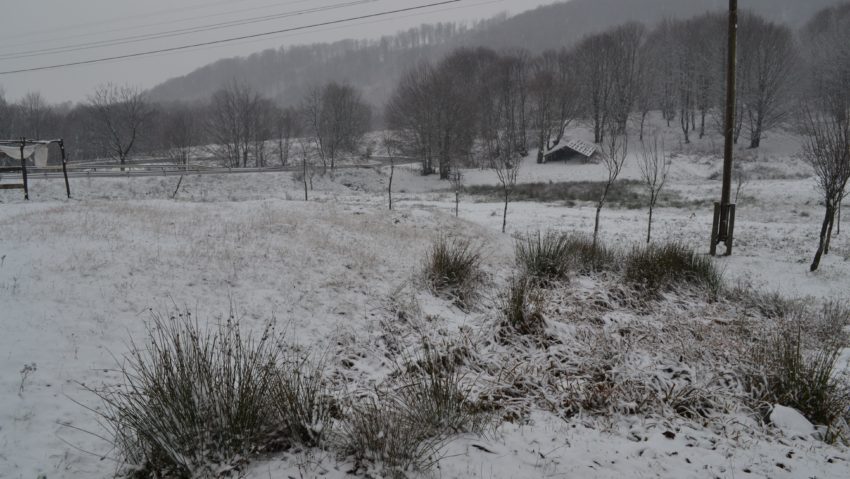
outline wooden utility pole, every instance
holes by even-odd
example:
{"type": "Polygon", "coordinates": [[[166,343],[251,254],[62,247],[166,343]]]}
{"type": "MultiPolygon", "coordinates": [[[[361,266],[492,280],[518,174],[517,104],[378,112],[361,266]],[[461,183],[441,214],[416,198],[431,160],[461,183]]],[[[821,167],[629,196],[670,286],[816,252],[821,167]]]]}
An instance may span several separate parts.
{"type": "Polygon", "coordinates": [[[721,201],[715,204],[715,208],[711,244],[711,255],[717,255],[717,245],[722,242],[726,244],[726,255],[730,256],[732,254],[736,205],[731,203],[731,187],[733,166],[734,144],[734,125],[736,113],[737,50],[738,16],[737,0],[729,0],[729,15],[726,84],[726,106],[724,127],[725,135],[723,177],[721,201]]]}

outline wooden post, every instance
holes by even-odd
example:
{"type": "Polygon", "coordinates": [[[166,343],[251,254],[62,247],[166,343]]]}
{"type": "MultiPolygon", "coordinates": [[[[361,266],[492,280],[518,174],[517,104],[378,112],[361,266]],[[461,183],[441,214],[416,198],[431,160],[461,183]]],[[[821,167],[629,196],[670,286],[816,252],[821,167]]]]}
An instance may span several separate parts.
{"type": "Polygon", "coordinates": [[[733,248],[734,232],[736,212],[736,204],[728,205],[728,210],[727,214],[728,222],[728,230],[726,233],[726,256],[731,256],[733,248]]]}
{"type": "Polygon", "coordinates": [[[714,211],[712,231],[711,236],[710,255],[714,256],[716,255],[719,233],[720,222],[721,212],[721,207],[720,203],[715,202],[714,207],[714,211]]]}
{"type": "Polygon", "coordinates": [[[28,180],[27,175],[26,160],[24,154],[25,147],[26,143],[26,139],[22,137],[21,139],[20,154],[21,159],[22,175],[23,185],[25,193],[25,200],[29,201],[28,188],[28,180]]]}
{"type": "Polygon", "coordinates": [[[70,199],[71,195],[69,182],[67,170],[67,164],[66,153],[64,145],[64,142],[61,138],[58,142],[61,154],[62,167],[63,173],[66,189],[67,194],[67,198],[70,199]]]}
{"type": "Polygon", "coordinates": [[[723,180],[720,207],[719,227],[717,229],[718,236],[711,242],[716,253],[716,244],[722,241],[727,243],[727,252],[731,255],[731,237],[727,234],[731,231],[729,217],[731,201],[731,180],[733,168],[734,142],[734,129],[736,106],[737,58],[738,12],[738,0],[729,0],[728,36],[726,78],[726,99],[724,125],[725,140],[724,153],[723,180]]]}

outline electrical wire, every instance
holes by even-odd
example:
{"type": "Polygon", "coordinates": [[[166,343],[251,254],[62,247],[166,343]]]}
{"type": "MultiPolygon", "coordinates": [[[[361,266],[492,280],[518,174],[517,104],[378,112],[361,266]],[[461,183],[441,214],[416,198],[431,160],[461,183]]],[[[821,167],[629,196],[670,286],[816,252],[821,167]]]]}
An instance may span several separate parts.
{"type": "Polygon", "coordinates": [[[445,0],[422,5],[358,16],[278,30],[191,44],[147,51],[88,60],[14,70],[0,71],[0,75],[8,75],[22,73],[56,69],[74,66],[94,64],[114,60],[142,57],[154,54],[178,51],[198,47],[223,44],[249,39],[257,38],[327,26],[335,25],[391,15],[399,13],[403,13],[462,2],[464,0],[445,0]]]}
{"type": "MultiPolygon", "coordinates": [[[[112,19],[80,24],[63,28],[30,32],[1,37],[0,39],[16,39],[37,36],[42,38],[16,43],[3,42],[5,47],[13,47],[37,45],[59,41],[67,41],[72,39],[83,38],[112,33],[125,33],[132,30],[138,30],[153,27],[171,25],[196,21],[277,7],[313,2],[316,0],[291,0],[293,1],[268,3],[258,6],[201,15],[196,14],[191,16],[137,25],[130,25],[118,28],[94,30],[86,27],[89,25],[96,25],[113,24],[125,20],[137,20],[141,18],[155,17],[161,14],[194,10],[199,6],[185,7],[172,10],[162,10],[131,17],[120,17],[112,19]],[[72,31],[81,28],[86,28],[86,32],[43,38],[43,33],[55,33],[59,31],[72,31]]],[[[232,5],[237,2],[230,0],[215,3],[211,5],[232,5]]],[[[204,6],[203,10],[207,11],[211,9],[204,6]]]]}
{"type": "MultiPolygon", "coordinates": [[[[291,38],[310,33],[330,32],[337,31],[356,26],[371,25],[408,18],[414,18],[441,12],[472,8],[477,6],[481,6],[501,3],[505,0],[484,0],[459,6],[442,8],[429,11],[397,16],[397,17],[368,20],[344,25],[339,25],[316,29],[309,32],[295,32],[273,35],[266,38],[244,40],[235,42],[231,44],[204,46],[188,50],[192,52],[208,51],[219,48],[230,46],[237,46],[255,44],[272,39],[291,38]]],[[[183,53],[179,51],[177,52],[168,52],[149,55],[149,58],[157,58],[183,53]]]]}
{"type": "Polygon", "coordinates": [[[107,19],[62,26],[43,30],[36,30],[8,35],[0,36],[0,39],[11,38],[22,38],[34,36],[40,36],[46,33],[53,33],[72,30],[94,26],[104,23],[112,23],[124,20],[134,20],[142,18],[149,18],[161,15],[193,10],[199,8],[208,8],[220,5],[226,5],[236,3],[234,0],[223,0],[210,4],[199,4],[191,5],[169,9],[159,10],[131,16],[112,17],[107,19]]]}
{"type": "Polygon", "coordinates": [[[151,33],[113,39],[35,50],[3,54],[0,54],[0,60],[6,60],[28,58],[59,53],[63,53],[135,43],[164,38],[170,38],[198,33],[259,23],[340,9],[372,3],[383,0],[356,0],[347,2],[275,14],[217,23],[155,33],[151,33]]]}

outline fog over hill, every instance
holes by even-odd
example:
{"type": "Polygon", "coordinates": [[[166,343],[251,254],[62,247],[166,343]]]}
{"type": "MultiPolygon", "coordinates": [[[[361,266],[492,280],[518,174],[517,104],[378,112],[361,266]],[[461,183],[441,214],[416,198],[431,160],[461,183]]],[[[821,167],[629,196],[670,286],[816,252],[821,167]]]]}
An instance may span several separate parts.
{"type": "MultiPolygon", "coordinates": [[[[726,0],[572,0],[538,8],[509,18],[498,17],[470,26],[447,24],[428,25],[393,36],[371,41],[344,41],[331,44],[316,44],[268,50],[246,57],[228,58],[213,63],[182,77],[171,79],[153,88],[150,95],[157,101],[194,101],[206,98],[228,81],[237,80],[244,81],[261,93],[285,105],[297,104],[311,86],[334,80],[348,83],[363,90],[365,99],[375,105],[383,105],[403,72],[422,61],[438,59],[452,49],[462,46],[474,47],[483,46],[495,49],[523,48],[535,52],[571,45],[584,36],[630,21],[638,21],[651,25],[665,18],[683,18],[726,7],[726,0]]],[[[838,0],[743,0],[740,6],[754,11],[772,21],[787,23],[795,28],[800,27],[822,8],[842,2],[838,0]]]]}

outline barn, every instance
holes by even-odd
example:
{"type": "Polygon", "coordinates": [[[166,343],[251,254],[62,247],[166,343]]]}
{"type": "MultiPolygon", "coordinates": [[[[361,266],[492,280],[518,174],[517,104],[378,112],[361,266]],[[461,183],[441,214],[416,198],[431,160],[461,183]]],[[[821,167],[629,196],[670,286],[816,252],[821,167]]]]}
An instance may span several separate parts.
{"type": "Polygon", "coordinates": [[[571,139],[565,138],[559,143],[544,154],[543,163],[547,163],[551,161],[568,161],[572,159],[580,159],[586,162],[592,159],[598,152],[598,148],[595,144],[576,139],[571,139]]]}

